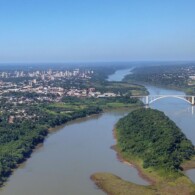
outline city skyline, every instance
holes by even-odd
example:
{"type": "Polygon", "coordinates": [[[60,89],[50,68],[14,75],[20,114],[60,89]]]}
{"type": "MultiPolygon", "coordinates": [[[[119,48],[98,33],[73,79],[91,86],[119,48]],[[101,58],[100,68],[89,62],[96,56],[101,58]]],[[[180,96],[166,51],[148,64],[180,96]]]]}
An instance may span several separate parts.
{"type": "Polygon", "coordinates": [[[152,0],[144,1],[129,1],[125,0],[121,2],[114,0],[103,1],[103,0],[68,1],[56,0],[58,1],[44,0],[40,1],[36,0],[30,2],[22,0],[9,0],[7,1],[0,1],[0,29],[1,33],[0,40],[0,63],[37,63],[66,62],[84,62],[119,61],[144,61],[195,60],[194,54],[195,52],[195,28],[194,23],[195,15],[194,11],[195,3],[193,0],[183,1],[185,0],[159,1],[152,0]]]}

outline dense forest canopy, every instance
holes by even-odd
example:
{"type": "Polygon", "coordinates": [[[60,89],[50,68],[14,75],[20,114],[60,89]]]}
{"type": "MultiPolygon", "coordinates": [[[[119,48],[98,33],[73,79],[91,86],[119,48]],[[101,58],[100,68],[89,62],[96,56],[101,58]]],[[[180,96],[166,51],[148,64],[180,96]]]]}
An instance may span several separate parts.
{"type": "Polygon", "coordinates": [[[173,121],[172,121],[162,112],[156,110],[143,108],[134,111],[129,114],[125,117],[120,120],[117,124],[117,128],[118,144],[122,151],[130,155],[135,156],[142,159],[144,168],[152,167],[154,168],[167,170],[174,171],[178,171],[182,162],[187,159],[190,159],[195,153],[194,147],[191,142],[186,137],[176,125],[173,121]]]}

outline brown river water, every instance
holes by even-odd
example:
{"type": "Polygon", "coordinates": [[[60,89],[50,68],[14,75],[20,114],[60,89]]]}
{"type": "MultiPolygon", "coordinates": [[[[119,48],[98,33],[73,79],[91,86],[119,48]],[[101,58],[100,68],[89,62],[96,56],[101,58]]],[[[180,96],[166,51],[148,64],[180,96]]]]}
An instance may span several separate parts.
{"type": "MultiPolygon", "coordinates": [[[[37,149],[28,160],[17,169],[13,173],[6,184],[0,191],[0,195],[84,195],[101,195],[106,194],[96,187],[90,179],[90,175],[96,172],[110,172],[115,174],[128,181],[134,182],[138,184],[147,185],[148,183],[139,176],[137,170],[133,167],[118,161],[116,152],[110,148],[115,144],[115,140],[113,136],[113,130],[114,126],[119,119],[127,114],[130,110],[121,109],[108,112],[98,115],[70,122],[48,136],[42,146],[37,149]]],[[[195,114],[194,107],[181,100],[169,98],[171,99],[163,99],[152,104],[151,107],[164,111],[182,130],[191,141],[195,144],[195,114]]],[[[150,86],[146,86],[151,94],[183,94],[183,92],[150,86]]],[[[121,70],[110,76],[108,80],[114,80],[119,81],[131,70],[121,70]]],[[[195,181],[195,171],[190,169],[187,173],[191,179],[195,181]]]]}

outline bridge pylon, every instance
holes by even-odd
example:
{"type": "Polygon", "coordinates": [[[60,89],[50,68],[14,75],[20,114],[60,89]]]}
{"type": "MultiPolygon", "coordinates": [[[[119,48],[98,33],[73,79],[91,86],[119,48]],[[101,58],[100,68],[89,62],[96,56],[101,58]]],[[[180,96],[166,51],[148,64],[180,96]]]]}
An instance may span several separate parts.
{"type": "Polygon", "coordinates": [[[149,96],[146,96],[146,105],[149,105],[149,96]]]}
{"type": "Polygon", "coordinates": [[[192,103],[191,101],[192,105],[195,105],[195,98],[194,100],[195,96],[192,96],[192,103]]]}

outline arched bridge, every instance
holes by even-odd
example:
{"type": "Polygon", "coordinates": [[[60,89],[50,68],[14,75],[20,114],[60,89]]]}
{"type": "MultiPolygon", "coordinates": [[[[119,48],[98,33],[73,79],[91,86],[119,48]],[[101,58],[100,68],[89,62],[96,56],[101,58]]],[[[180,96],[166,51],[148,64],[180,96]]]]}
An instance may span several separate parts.
{"type": "Polygon", "coordinates": [[[184,101],[190,103],[188,104],[194,105],[195,103],[195,96],[185,95],[150,95],[146,96],[130,96],[130,98],[138,98],[142,100],[146,105],[148,105],[154,102],[164,98],[175,98],[180,99],[184,101]]]}

